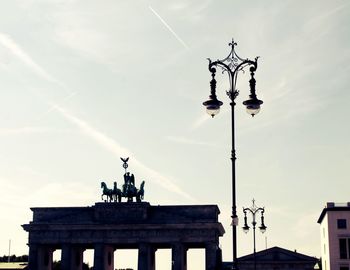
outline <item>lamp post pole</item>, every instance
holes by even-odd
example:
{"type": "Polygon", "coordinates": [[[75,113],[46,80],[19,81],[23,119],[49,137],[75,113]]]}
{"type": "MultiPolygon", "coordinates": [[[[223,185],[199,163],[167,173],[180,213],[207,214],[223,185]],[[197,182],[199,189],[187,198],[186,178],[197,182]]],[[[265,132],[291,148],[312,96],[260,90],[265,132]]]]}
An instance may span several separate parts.
{"type": "Polygon", "coordinates": [[[260,212],[261,214],[261,225],[259,228],[262,233],[264,233],[265,232],[267,227],[265,226],[264,221],[264,217],[263,215],[265,211],[264,206],[263,208],[255,206],[255,201],[254,199],[252,200],[253,204],[250,208],[243,208],[244,218],[244,225],[243,229],[245,233],[249,233],[248,232],[250,228],[247,223],[247,212],[251,213],[252,217],[252,223],[251,223],[253,227],[253,242],[254,250],[253,248],[254,254],[254,270],[256,270],[256,239],[255,234],[257,222],[256,219],[256,214],[260,212]]]}
{"type": "Polygon", "coordinates": [[[223,103],[216,98],[216,81],[215,76],[217,67],[221,67],[222,71],[227,73],[229,78],[230,88],[226,93],[230,100],[231,111],[232,141],[231,159],[232,167],[232,216],[231,214],[232,222],[232,234],[233,258],[232,269],[237,269],[237,233],[236,226],[238,225],[238,221],[236,207],[236,172],[235,163],[236,159],[235,144],[235,100],[239,93],[238,89],[236,88],[237,76],[240,71],[244,72],[245,67],[250,66],[249,70],[251,77],[249,81],[250,91],[249,99],[243,102],[247,109],[247,112],[253,116],[257,114],[260,110],[260,105],[264,102],[257,98],[255,86],[256,82],[254,75],[257,68],[257,63],[258,57],[253,60],[245,59],[241,58],[236,54],[235,49],[236,44],[233,40],[229,44],[231,50],[228,56],[222,60],[218,60],[213,62],[209,59],[209,70],[211,73],[212,79],[210,83],[211,92],[208,100],[202,103],[207,108],[207,113],[213,117],[219,113],[220,107],[223,103]]]}

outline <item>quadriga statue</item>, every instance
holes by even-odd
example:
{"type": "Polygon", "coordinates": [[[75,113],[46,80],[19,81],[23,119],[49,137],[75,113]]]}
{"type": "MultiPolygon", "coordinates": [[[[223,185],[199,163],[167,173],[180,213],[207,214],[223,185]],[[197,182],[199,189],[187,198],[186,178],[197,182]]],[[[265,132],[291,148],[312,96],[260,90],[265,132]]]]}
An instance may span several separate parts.
{"type": "Polygon", "coordinates": [[[117,182],[114,182],[113,190],[108,188],[105,182],[101,182],[102,194],[101,199],[106,202],[121,202],[122,197],[127,198],[127,202],[133,202],[133,198],[135,197],[137,202],[141,202],[144,198],[144,189],[145,181],[142,181],[138,189],[135,185],[135,179],[134,175],[127,172],[128,165],[127,163],[129,158],[124,159],[122,157],[121,159],[123,162],[123,167],[125,170],[124,179],[124,183],[121,190],[117,186],[117,182]]]}

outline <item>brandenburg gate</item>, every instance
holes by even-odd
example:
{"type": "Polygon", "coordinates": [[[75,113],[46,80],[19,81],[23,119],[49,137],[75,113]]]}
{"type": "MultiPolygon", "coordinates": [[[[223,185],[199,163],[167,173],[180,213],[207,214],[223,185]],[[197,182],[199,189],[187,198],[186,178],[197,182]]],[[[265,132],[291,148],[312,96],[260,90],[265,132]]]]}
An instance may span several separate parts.
{"type": "Polygon", "coordinates": [[[138,249],[138,270],[155,270],[155,253],[157,249],[171,249],[172,255],[172,270],[187,270],[187,250],[193,248],[205,248],[205,260],[206,270],[216,270],[220,268],[222,260],[219,245],[219,237],[225,233],[222,224],[218,222],[219,208],[215,205],[185,205],[153,206],[146,202],[141,202],[143,195],[143,185],[138,189],[134,186],[133,193],[134,177],[127,172],[124,175],[124,184],[122,190],[118,190],[115,183],[113,190],[109,190],[105,184],[101,183],[103,194],[107,196],[106,200],[89,207],[50,207],[30,208],[33,212],[33,221],[21,226],[29,233],[29,270],[51,270],[53,253],[56,249],[61,249],[61,270],[82,270],[84,249],[94,249],[94,270],[114,270],[114,250],[119,249],[138,249]],[[121,197],[127,198],[127,202],[121,202],[121,197]],[[135,196],[137,201],[132,201],[135,196]]]}

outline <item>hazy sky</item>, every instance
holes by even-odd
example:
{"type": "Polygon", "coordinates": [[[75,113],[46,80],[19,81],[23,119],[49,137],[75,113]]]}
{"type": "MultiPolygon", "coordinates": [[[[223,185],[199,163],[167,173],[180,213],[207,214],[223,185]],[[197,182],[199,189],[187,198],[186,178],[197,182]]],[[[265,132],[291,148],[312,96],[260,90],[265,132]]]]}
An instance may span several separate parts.
{"type": "MultiPolygon", "coordinates": [[[[8,253],[8,240],[12,240],[12,253],[27,254],[27,235],[20,226],[32,219],[30,206],[89,206],[100,200],[100,182],[105,181],[110,187],[115,179],[121,184],[123,171],[119,157],[130,156],[130,171],[135,174],[137,186],[145,179],[145,200],[153,204],[218,204],[221,211],[220,218],[227,232],[221,240],[224,260],[231,259],[231,239],[230,216],[231,198],[230,127],[229,100],[225,95],[228,85],[227,77],[218,75],[218,98],[225,103],[220,114],[211,120],[201,103],[208,98],[210,77],[206,58],[224,58],[229,52],[228,44],[233,37],[238,43],[237,52],[243,58],[261,57],[256,75],[258,97],[264,101],[261,113],[252,119],[246,112],[242,103],[248,96],[248,73],[239,75],[236,122],[237,174],[237,205],[242,227],[242,206],[249,207],[254,197],[258,206],[266,206],[266,235],[257,234],[257,250],[265,249],[265,235],[268,247],[278,246],[313,256],[320,256],[319,226],[315,221],[327,201],[349,202],[350,128],[347,119],[349,101],[350,21],[350,1],[291,1],[271,0],[259,1],[207,0],[195,1],[65,0],[1,0],[0,5],[0,172],[0,255],[8,253]]],[[[252,252],[252,234],[245,235],[240,228],[238,234],[238,256],[252,252]]],[[[194,255],[191,264],[201,266],[203,257],[194,255]]]]}

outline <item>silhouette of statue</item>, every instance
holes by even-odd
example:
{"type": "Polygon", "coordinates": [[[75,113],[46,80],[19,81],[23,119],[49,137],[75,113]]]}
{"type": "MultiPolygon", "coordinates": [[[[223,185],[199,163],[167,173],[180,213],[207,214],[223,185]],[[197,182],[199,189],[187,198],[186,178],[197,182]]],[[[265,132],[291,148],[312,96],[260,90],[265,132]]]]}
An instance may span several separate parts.
{"type": "Polygon", "coordinates": [[[126,185],[129,185],[130,183],[130,179],[131,177],[129,172],[128,172],[124,174],[124,181],[126,185]]]}
{"type": "Polygon", "coordinates": [[[124,183],[120,190],[117,186],[117,182],[114,182],[113,189],[109,189],[106,184],[107,183],[101,182],[102,194],[100,198],[106,202],[121,202],[122,197],[127,198],[127,202],[133,202],[133,198],[136,197],[136,202],[142,202],[144,195],[144,189],[145,181],[142,181],[139,189],[135,185],[135,178],[134,174],[130,174],[130,172],[127,172],[128,165],[127,163],[129,158],[124,159],[122,158],[120,159],[124,162],[123,167],[125,170],[124,179],[124,183]],[[106,196],[105,200],[103,196],[106,196]]]}

